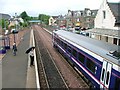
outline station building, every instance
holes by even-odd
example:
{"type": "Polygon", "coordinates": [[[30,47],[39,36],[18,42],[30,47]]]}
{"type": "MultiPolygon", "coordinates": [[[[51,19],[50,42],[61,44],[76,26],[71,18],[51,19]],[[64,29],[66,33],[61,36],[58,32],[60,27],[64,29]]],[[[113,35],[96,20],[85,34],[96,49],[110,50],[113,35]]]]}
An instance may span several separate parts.
{"type": "Polygon", "coordinates": [[[120,6],[120,2],[118,3],[111,3],[106,1],[108,0],[103,0],[103,2],[100,7],[98,11],[95,19],[94,24],[95,25],[93,29],[87,30],[87,33],[88,31],[90,37],[95,39],[100,40],[113,44],[118,45],[120,46],[120,8],[119,10],[120,6]]]}

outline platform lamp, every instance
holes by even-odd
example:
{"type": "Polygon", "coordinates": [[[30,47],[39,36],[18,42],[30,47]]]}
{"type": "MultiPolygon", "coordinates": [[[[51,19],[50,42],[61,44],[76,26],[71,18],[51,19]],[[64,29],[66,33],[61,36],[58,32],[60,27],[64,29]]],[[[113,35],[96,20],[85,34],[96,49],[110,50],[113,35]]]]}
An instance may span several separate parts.
{"type": "Polygon", "coordinates": [[[13,29],[12,28],[12,33],[14,36],[14,43],[16,43],[15,36],[16,33],[17,35],[18,31],[19,30],[13,29]]]}

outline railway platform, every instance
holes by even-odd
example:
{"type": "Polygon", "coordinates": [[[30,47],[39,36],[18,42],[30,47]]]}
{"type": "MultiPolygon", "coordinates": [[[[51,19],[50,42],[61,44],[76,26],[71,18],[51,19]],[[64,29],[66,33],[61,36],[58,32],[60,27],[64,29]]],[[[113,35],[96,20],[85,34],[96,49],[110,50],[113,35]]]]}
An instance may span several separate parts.
{"type": "Polygon", "coordinates": [[[34,65],[33,67],[30,67],[30,63],[29,65],[30,61],[29,58],[27,54],[25,54],[26,49],[30,46],[30,42],[29,42],[31,38],[30,37],[31,32],[30,31],[32,30],[28,30],[23,37],[23,40],[18,44],[17,49],[18,49],[17,54],[16,56],[13,56],[12,49],[11,49],[8,51],[7,51],[6,55],[2,58],[2,62],[0,62],[0,74],[1,72],[3,73],[1,74],[0,75],[1,78],[0,79],[0,81],[2,81],[0,85],[0,89],[3,88],[36,88],[35,73],[35,69],[34,65]]]}

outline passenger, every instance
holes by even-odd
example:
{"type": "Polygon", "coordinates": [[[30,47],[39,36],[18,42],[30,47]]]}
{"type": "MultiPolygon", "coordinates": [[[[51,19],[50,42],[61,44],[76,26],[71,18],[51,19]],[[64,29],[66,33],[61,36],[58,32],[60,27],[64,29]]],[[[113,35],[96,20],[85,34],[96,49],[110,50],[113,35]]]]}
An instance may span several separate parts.
{"type": "Polygon", "coordinates": [[[13,51],[13,55],[16,56],[17,48],[16,43],[13,43],[13,49],[12,47],[13,51]]]}
{"type": "Polygon", "coordinates": [[[34,51],[33,47],[32,49],[29,53],[31,61],[30,62],[30,66],[33,66],[34,58],[34,52],[32,51],[34,51]]]}

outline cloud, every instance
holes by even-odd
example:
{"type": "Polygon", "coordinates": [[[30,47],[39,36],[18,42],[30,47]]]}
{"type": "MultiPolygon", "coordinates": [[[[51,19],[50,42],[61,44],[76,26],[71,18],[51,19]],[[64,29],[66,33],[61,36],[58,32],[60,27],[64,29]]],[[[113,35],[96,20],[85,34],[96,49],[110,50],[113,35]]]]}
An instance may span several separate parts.
{"type": "MultiPolygon", "coordinates": [[[[2,13],[6,13],[14,15],[14,13],[18,13],[19,14],[24,11],[26,11],[28,14],[33,15],[37,15],[42,13],[50,15],[56,15],[68,13],[67,12],[68,9],[73,10],[83,10],[85,8],[95,9],[99,9],[100,6],[103,1],[104,0],[0,0],[0,5],[1,3],[0,7],[1,11],[0,12],[2,13]]],[[[107,0],[111,2],[111,1],[113,2],[117,2],[120,0],[107,0]]]]}

